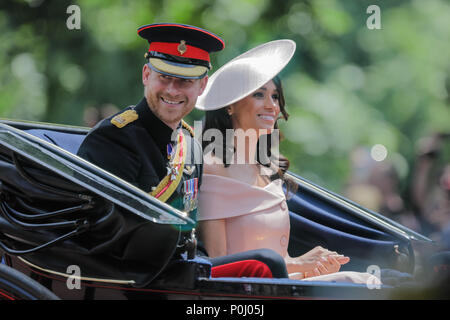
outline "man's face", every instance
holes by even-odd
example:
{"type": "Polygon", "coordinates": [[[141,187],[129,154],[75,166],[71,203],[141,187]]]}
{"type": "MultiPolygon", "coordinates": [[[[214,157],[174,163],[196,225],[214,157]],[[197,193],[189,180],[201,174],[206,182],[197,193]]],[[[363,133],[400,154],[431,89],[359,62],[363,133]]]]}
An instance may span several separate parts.
{"type": "Polygon", "coordinates": [[[149,68],[146,64],[143,69],[143,83],[145,87],[145,97],[150,108],[157,117],[167,125],[173,129],[177,127],[182,118],[192,111],[195,106],[198,96],[202,94],[206,86],[208,76],[201,79],[184,79],[161,74],[149,68]]]}

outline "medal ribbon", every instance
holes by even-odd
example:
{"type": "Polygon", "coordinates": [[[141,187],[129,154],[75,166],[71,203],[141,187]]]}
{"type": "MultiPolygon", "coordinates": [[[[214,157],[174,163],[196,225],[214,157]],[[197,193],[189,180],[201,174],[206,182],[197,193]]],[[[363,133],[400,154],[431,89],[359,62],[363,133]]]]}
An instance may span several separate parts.
{"type": "Polygon", "coordinates": [[[175,157],[171,163],[170,162],[171,169],[175,168],[177,170],[175,179],[172,179],[173,171],[169,172],[166,176],[150,194],[155,197],[164,202],[168,200],[173,193],[180,182],[183,174],[184,164],[185,166],[187,144],[184,138],[183,131],[179,130],[177,138],[178,142],[176,148],[175,157]]]}

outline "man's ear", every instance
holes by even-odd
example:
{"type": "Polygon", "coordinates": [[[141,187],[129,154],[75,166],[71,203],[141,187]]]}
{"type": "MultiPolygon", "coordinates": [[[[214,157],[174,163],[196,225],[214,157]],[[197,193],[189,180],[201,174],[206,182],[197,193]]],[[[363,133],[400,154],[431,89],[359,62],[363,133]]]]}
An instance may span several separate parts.
{"type": "Polygon", "coordinates": [[[208,80],[208,76],[207,74],[204,78],[200,79],[200,83],[201,87],[200,88],[200,94],[198,95],[201,95],[204,91],[206,87],[208,80]]]}
{"type": "Polygon", "coordinates": [[[144,86],[146,86],[148,84],[148,80],[152,70],[150,68],[146,63],[143,67],[142,74],[142,81],[144,86]]]}

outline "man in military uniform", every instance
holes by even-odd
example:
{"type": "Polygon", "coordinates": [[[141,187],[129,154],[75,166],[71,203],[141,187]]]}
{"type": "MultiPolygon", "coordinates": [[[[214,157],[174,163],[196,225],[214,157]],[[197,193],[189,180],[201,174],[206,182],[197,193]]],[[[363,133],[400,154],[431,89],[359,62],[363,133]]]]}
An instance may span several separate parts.
{"type": "MultiPolygon", "coordinates": [[[[215,34],[197,27],[178,24],[153,24],[139,27],[138,34],[149,42],[150,46],[145,56],[148,61],[144,66],[142,72],[142,80],[144,87],[144,97],[137,105],[129,106],[117,114],[100,122],[89,132],[78,151],[78,155],[127,181],[162,201],[186,213],[196,221],[198,191],[201,183],[202,167],[202,151],[201,144],[193,138],[193,131],[182,119],[193,109],[198,97],[205,89],[211,67],[209,54],[224,49],[224,41],[215,34]]],[[[266,274],[287,276],[284,265],[281,272],[274,272],[279,266],[270,269],[253,262],[258,260],[270,265],[275,265],[272,259],[266,258],[266,251],[222,257],[212,261],[213,266],[219,266],[222,275],[259,276],[266,274]]],[[[195,243],[195,235],[190,235],[195,243]]]]}
{"type": "Polygon", "coordinates": [[[79,150],[78,155],[129,182],[159,199],[170,204],[179,209],[188,213],[195,219],[198,188],[201,182],[201,169],[202,153],[200,145],[193,137],[192,130],[182,119],[194,108],[197,98],[204,90],[208,79],[207,72],[211,68],[209,53],[222,50],[224,46],[223,40],[210,32],[196,27],[177,24],[151,24],[139,28],[137,33],[151,44],[145,57],[148,61],[144,66],[142,72],[142,80],[144,87],[144,97],[137,105],[129,107],[117,114],[102,121],[90,131],[79,150]]]}

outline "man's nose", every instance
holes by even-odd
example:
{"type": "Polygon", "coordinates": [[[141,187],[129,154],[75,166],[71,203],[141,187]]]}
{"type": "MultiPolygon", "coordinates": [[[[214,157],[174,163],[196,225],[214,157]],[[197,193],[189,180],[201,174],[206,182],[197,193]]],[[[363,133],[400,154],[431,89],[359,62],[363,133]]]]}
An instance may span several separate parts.
{"type": "Polygon", "coordinates": [[[177,85],[176,81],[173,80],[169,82],[166,87],[165,90],[168,94],[174,97],[180,93],[180,92],[177,85]]]}

